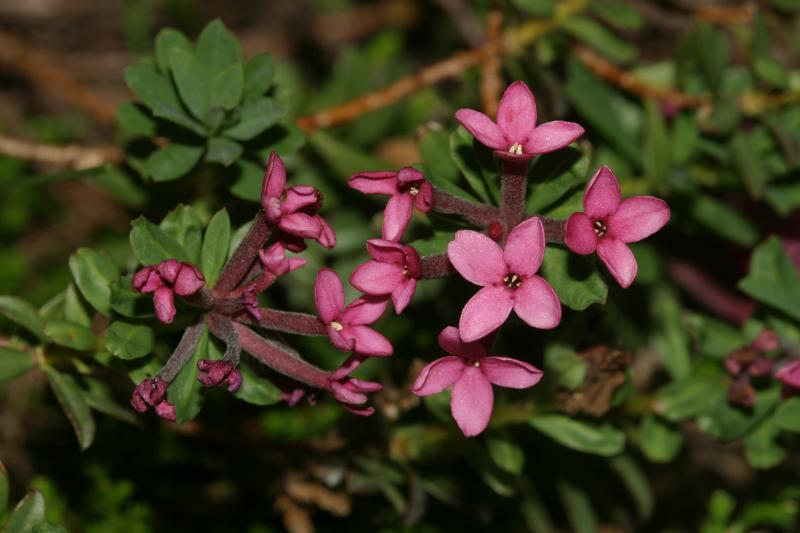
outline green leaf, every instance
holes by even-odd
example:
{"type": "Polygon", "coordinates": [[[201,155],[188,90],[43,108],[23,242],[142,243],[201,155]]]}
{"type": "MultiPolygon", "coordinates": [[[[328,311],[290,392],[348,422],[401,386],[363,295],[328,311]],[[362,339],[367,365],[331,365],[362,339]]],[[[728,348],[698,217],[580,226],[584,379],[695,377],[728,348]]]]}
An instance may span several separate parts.
{"type": "Polygon", "coordinates": [[[83,397],[83,392],[73,377],[58,371],[52,367],[46,366],[43,370],[56,397],[61,405],[77,436],[81,449],[85,450],[90,446],[94,438],[96,429],[94,420],[90,410],[83,397]]]}
{"type": "Polygon", "coordinates": [[[198,38],[196,48],[196,55],[198,62],[213,76],[232,64],[241,63],[242,59],[241,48],[237,39],[225,26],[220,19],[215,19],[204,28],[198,38]]]}
{"type": "Polygon", "coordinates": [[[544,17],[551,16],[553,13],[555,5],[555,0],[512,0],[513,4],[520,9],[525,11],[530,14],[537,17],[544,17]]]}
{"type": "Polygon", "coordinates": [[[117,124],[125,135],[131,137],[141,136],[142,137],[151,137],[155,135],[157,130],[157,124],[145,111],[141,105],[130,102],[122,102],[117,109],[117,124]]]}
{"type": "Polygon", "coordinates": [[[5,512],[8,502],[9,492],[9,481],[7,471],[3,463],[0,460],[0,516],[5,512]]]}
{"type": "Polygon", "coordinates": [[[179,144],[170,144],[152,153],[146,160],[146,168],[149,175],[157,182],[163,182],[175,180],[187,174],[197,163],[205,151],[205,147],[179,144]]]}
{"type": "Polygon", "coordinates": [[[42,522],[33,527],[30,533],[68,533],[67,529],[60,525],[55,524],[48,522],[42,522]]]}
{"type": "Polygon", "coordinates": [[[547,209],[551,207],[568,193],[584,186],[589,165],[589,157],[578,150],[568,147],[567,148],[543,155],[537,158],[529,173],[531,183],[527,203],[527,211],[533,214],[546,213],[547,209]]]}
{"type": "Polygon", "coordinates": [[[120,273],[116,266],[105,256],[89,248],[81,248],[69,258],[69,267],[76,284],[84,298],[98,311],[107,316],[111,315],[110,296],[110,285],[119,278],[120,273]]]}
{"type": "Polygon", "coordinates": [[[699,194],[695,196],[691,211],[691,215],[697,222],[718,235],[734,243],[744,247],[751,247],[755,245],[759,238],[758,230],[752,222],[731,206],[705,194],[699,194]]]}
{"type": "Polygon", "coordinates": [[[244,81],[243,67],[240,62],[230,65],[215,75],[211,84],[210,95],[210,105],[213,107],[220,107],[226,110],[232,110],[239,104],[242,98],[244,81]]]}
{"type": "Polygon", "coordinates": [[[236,161],[233,167],[235,174],[234,182],[230,189],[231,193],[238,198],[254,202],[260,202],[262,185],[263,184],[264,168],[246,159],[243,158],[236,161]]]}
{"type": "Polygon", "coordinates": [[[698,417],[697,424],[701,430],[720,440],[730,440],[743,436],[754,428],[770,414],[780,399],[780,391],[778,386],[770,389],[757,391],[754,407],[747,411],[729,403],[723,389],[716,394],[710,404],[708,409],[698,417]]]}
{"type": "Polygon", "coordinates": [[[681,449],[683,442],[683,437],[678,428],[664,422],[649,412],[642,420],[639,430],[638,439],[640,447],[644,455],[649,461],[662,464],[671,462],[681,449]]]}
{"type": "Polygon", "coordinates": [[[146,326],[132,324],[120,321],[115,321],[106,329],[106,348],[114,355],[122,359],[133,359],[145,356],[152,352],[154,343],[154,337],[152,329],[146,326]]]}
{"type": "Polygon", "coordinates": [[[461,177],[459,170],[450,154],[450,144],[449,135],[441,129],[429,129],[425,128],[419,139],[418,144],[424,163],[426,177],[432,184],[447,190],[448,185],[457,183],[461,177]]]}
{"type": "Polygon", "coordinates": [[[111,287],[111,305],[114,311],[124,316],[131,318],[149,318],[155,315],[152,301],[153,295],[138,293],[132,290],[131,285],[133,274],[122,277],[115,283],[111,287]]]}
{"type": "Polygon", "coordinates": [[[246,62],[244,66],[244,77],[243,100],[247,102],[254,100],[263,95],[268,90],[272,83],[274,69],[272,58],[269,54],[261,53],[256,55],[246,62]]]}
{"type": "Polygon", "coordinates": [[[131,222],[132,228],[130,235],[130,241],[134,254],[142,265],[153,265],[169,259],[174,259],[186,262],[191,261],[185,249],[179,244],[177,240],[142,216],[131,222]]]}
{"type": "Polygon", "coordinates": [[[663,189],[669,188],[672,162],[670,141],[664,116],[657,102],[648,98],[645,107],[645,124],[643,154],[643,163],[645,174],[663,189]]]}
{"type": "Polygon", "coordinates": [[[755,74],[763,81],[776,88],[784,90],[788,88],[790,79],[789,74],[784,66],[778,61],[766,56],[761,56],[756,58],[753,67],[755,74]]]}
{"type": "Polygon", "coordinates": [[[238,366],[243,378],[241,387],[234,393],[234,396],[251,404],[262,406],[273,405],[281,400],[281,391],[272,382],[257,375],[245,365],[238,366]]]}
{"type": "Polygon", "coordinates": [[[180,204],[165,217],[159,225],[164,232],[175,239],[183,248],[187,253],[191,262],[197,264],[200,259],[203,223],[200,217],[193,207],[180,204]]]}
{"type": "Polygon", "coordinates": [[[168,400],[176,407],[176,422],[180,424],[195,418],[201,409],[203,398],[201,392],[203,387],[198,379],[199,371],[197,365],[199,360],[212,358],[209,352],[211,344],[208,331],[205,327],[200,337],[194,354],[171,383],[168,389],[168,400]]]}
{"type": "Polygon", "coordinates": [[[556,292],[562,304],[575,310],[582,310],[595,303],[605,303],[608,289],[599,272],[585,259],[564,249],[550,246],[546,248],[541,274],[551,285],[556,292]]]}
{"type": "Polygon", "coordinates": [[[687,163],[695,151],[699,133],[699,129],[698,120],[696,114],[682,113],[673,119],[673,124],[671,140],[672,152],[672,159],[676,165],[683,165],[687,163]]]}
{"type": "Polygon", "coordinates": [[[610,0],[599,2],[593,2],[590,6],[590,10],[605,22],[620,29],[627,30],[639,30],[644,24],[645,20],[642,14],[632,5],[624,1],[610,0]]]}
{"type": "Polygon", "coordinates": [[[651,516],[654,509],[654,496],[650,483],[645,475],[633,459],[625,455],[611,458],[609,465],[620,478],[635,502],[637,507],[639,516],[642,520],[646,520],[651,516]]]}
{"type": "Polygon", "coordinates": [[[65,347],[80,351],[84,351],[89,350],[95,346],[96,338],[89,328],[66,320],[51,320],[46,323],[45,328],[45,334],[52,342],[65,347]]]}
{"type": "Polygon", "coordinates": [[[776,308],[790,315],[796,320],[800,320],[800,279],[793,263],[786,253],[778,237],[773,236],[756,248],[751,258],[749,274],[739,282],[738,287],[745,293],[759,301],[776,308]]]}
{"type": "Polygon", "coordinates": [[[696,51],[702,71],[710,88],[715,91],[719,90],[724,75],[730,61],[730,55],[728,39],[725,34],[717,30],[707,23],[702,23],[697,33],[697,47],[696,51]]]}
{"type": "Polygon", "coordinates": [[[537,415],[529,422],[533,427],[564,446],[582,452],[605,456],[611,456],[623,451],[625,440],[625,434],[608,424],[596,425],[576,420],[560,415],[537,415]]]}
{"type": "Polygon", "coordinates": [[[40,523],[44,520],[45,512],[45,501],[43,495],[38,491],[35,490],[28,493],[16,506],[3,527],[3,533],[27,533],[32,531],[33,527],[40,523]]]}
{"type": "MultiPolygon", "coordinates": [[[[0,381],[4,381],[13,379],[26,373],[34,367],[34,362],[32,356],[28,353],[6,346],[0,346],[0,381]]],[[[0,502],[0,514],[2,511],[2,502],[0,502]]]]}
{"type": "Polygon", "coordinates": [[[795,397],[786,400],[778,407],[773,417],[775,423],[781,430],[792,432],[800,432],[800,397],[795,397]]]}
{"type": "Polygon", "coordinates": [[[311,146],[338,174],[345,175],[371,170],[385,168],[386,164],[380,159],[360,150],[343,141],[339,138],[325,131],[318,130],[309,135],[308,139],[311,146]]]}
{"type": "Polygon", "coordinates": [[[144,191],[128,174],[118,167],[111,165],[106,165],[103,172],[88,176],[89,181],[109,193],[117,200],[124,205],[129,207],[140,208],[144,205],[148,198],[144,191]]]}
{"type": "Polygon", "coordinates": [[[584,382],[588,368],[586,359],[577,354],[571,346],[561,342],[549,342],[545,349],[545,366],[548,372],[548,376],[556,381],[561,386],[573,391],[578,389],[584,382]]]}
{"type": "Polygon", "coordinates": [[[525,454],[523,449],[507,438],[497,437],[491,437],[487,439],[487,444],[489,455],[494,463],[502,470],[511,474],[518,475],[522,472],[525,462],[525,454]]]}
{"type": "Polygon", "coordinates": [[[669,286],[658,286],[654,291],[651,301],[651,311],[656,332],[655,344],[658,348],[663,364],[674,380],[678,380],[687,377],[691,370],[691,357],[688,333],[682,318],[682,306],[675,292],[669,286]]]}
{"type": "Polygon", "coordinates": [[[753,431],[744,438],[745,456],[752,467],[760,469],[768,469],[776,466],[782,462],[786,457],[787,453],[785,449],[777,443],[780,433],[780,429],[773,418],[766,420],[762,423],[753,431]]]}
{"type": "Polygon", "coordinates": [[[170,53],[173,48],[177,48],[191,53],[192,49],[192,45],[188,38],[181,32],[172,28],[163,28],[157,35],[155,41],[155,57],[158,68],[164,73],[168,73],[170,68],[170,53]]]}
{"type": "Polygon", "coordinates": [[[672,383],[662,388],[657,394],[657,401],[656,410],[672,422],[679,422],[698,415],[708,409],[709,404],[719,396],[719,392],[724,390],[725,384],[723,378],[707,376],[700,374],[691,374],[686,378],[672,383]]]}
{"type": "Polygon", "coordinates": [[[239,110],[239,121],[232,126],[224,130],[224,134],[232,139],[244,141],[252,139],[277,123],[285,114],[285,109],[273,99],[264,97],[245,103],[239,110]]]}
{"type": "Polygon", "coordinates": [[[730,142],[730,157],[736,169],[751,197],[758,199],[762,197],[765,186],[769,179],[768,173],[764,166],[763,158],[758,153],[754,152],[752,148],[755,144],[753,135],[745,132],[737,131],[734,135],[730,142]]]}
{"type": "Polygon", "coordinates": [[[450,153],[453,160],[478,198],[485,202],[490,203],[489,191],[486,185],[486,180],[481,163],[476,154],[472,135],[465,129],[461,125],[450,135],[450,153]]]}
{"type": "Polygon", "coordinates": [[[201,121],[205,121],[210,105],[210,80],[203,65],[197,60],[191,50],[179,48],[171,48],[168,53],[171,71],[182,100],[194,117],[201,121]]]}
{"type": "Polygon", "coordinates": [[[415,248],[421,257],[444,253],[446,252],[448,243],[453,240],[453,233],[449,232],[437,232],[431,237],[417,240],[408,244],[415,248]]]}
{"type": "Polygon", "coordinates": [[[620,64],[627,64],[632,62],[637,58],[638,54],[636,46],[618,38],[602,25],[587,17],[576,16],[567,18],[563,25],[567,32],[613,62],[620,64]]]}
{"type": "Polygon", "coordinates": [[[563,480],[559,480],[557,486],[558,491],[563,504],[566,515],[570,525],[570,530],[575,533],[597,533],[598,529],[597,524],[597,518],[588,495],[581,489],[563,480]]]}
{"type": "Polygon", "coordinates": [[[44,340],[45,336],[44,331],[44,322],[34,307],[26,301],[14,296],[0,296],[0,315],[4,316],[11,321],[21,326],[37,336],[40,340],[44,340]]]}
{"type": "MultiPolygon", "coordinates": [[[[135,411],[131,409],[129,404],[123,405],[119,404],[114,398],[111,388],[106,384],[97,380],[91,379],[87,379],[88,390],[84,392],[84,398],[88,406],[94,410],[129,424],[139,426],[141,425],[141,419],[135,411]]],[[[153,372],[157,372],[157,367],[153,372]]]]}
{"type": "Polygon", "coordinates": [[[207,287],[213,287],[227,259],[227,254],[230,242],[230,222],[228,214],[226,210],[222,209],[215,214],[210,220],[203,239],[200,262],[200,268],[204,275],[207,287]]]}
{"type": "Polygon", "coordinates": [[[230,140],[224,137],[214,137],[208,141],[208,146],[204,161],[219,163],[227,167],[237,160],[241,155],[243,151],[243,147],[238,143],[230,140]]]}

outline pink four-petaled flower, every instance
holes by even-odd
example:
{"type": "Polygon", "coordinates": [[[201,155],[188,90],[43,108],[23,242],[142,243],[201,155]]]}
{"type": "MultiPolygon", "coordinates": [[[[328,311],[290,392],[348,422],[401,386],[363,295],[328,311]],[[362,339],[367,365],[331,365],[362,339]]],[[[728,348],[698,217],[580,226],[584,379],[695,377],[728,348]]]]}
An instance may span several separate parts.
{"type": "Polygon", "coordinates": [[[627,244],[639,241],[655,233],[667,223],[670,217],[669,207],[663,200],[650,196],[640,196],[622,200],[619,184],[616,177],[608,167],[602,166],[587,185],[583,199],[584,211],[572,214],[566,224],[565,244],[575,253],[586,255],[596,251],[615,279],[624,288],[629,287],[635,278],[637,271],[636,259],[627,244]]]}
{"type": "Polygon", "coordinates": [[[515,81],[505,91],[498,106],[496,123],[483,113],[470,109],[459,109],[455,115],[457,121],[485,146],[494,149],[496,156],[509,161],[525,161],[537,155],[554,151],[563,148],[576,140],[584,133],[584,129],[579,125],[571,122],[559,121],[546,122],[537,126],[537,109],[534,97],[527,85],[520,81],[515,81]]]}
{"type": "Polygon", "coordinates": [[[344,289],[341,280],[333,270],[325,268],[319,271],[315,280],[314,295],[319,317],[326,327],[326,331],[332,344],[341,351],[354,351],[360,354],[375,356],[388,356],[392,354],[392,345],[385,337],[368,326],[377,320],[384,312],[388,303],[388,299],[365,296],[356,299],[345,308],[344,303],[344,289]]]}
{"type": "Polygon", "coordinates": [[[367,194],[379,194],[391,196],[385,208],[382,230],[383,239],[394,241],[399,241],[406,229],[412,214],[413,207],[424,213],[430,212],[433,205],[433,189],[431,185],[418,170],[411,167],[406,167],[397,172],[382,171],[376,172],[366,172],[353,175],[348,180],[349,185],[354,189],[367,194]]]}
{"type": "Polygon", "coordinates": [[[270,155],[263,183],[261,200],[267,221],[277,225],[287,236],[287,246],[294,251],[301,251],[304,246],[302,239],[310,238],[331,249],[336,243],[335,233],[328,223],[317,213],[322,203],[322,194],[314,187],[303,185],[286,188],[286,168],[281,158],[274,152],[270,155]]]}
{"type": "Polygon", "coordinates": [[[562,308],[554,290],[545,280],[536,274],[543,260],[545,245],[545,235],[540,219],[535,217],[524,221],[510,231],[504,250],[487,236],[472,230],[456,231],[454,240],[449,243],[447,252],[449,260],[457,271],[467,280],[483,287],[468,302],[462,311],[459,326],[460,333],[464,342],[471,342],[487,335],[504,323],[513,309],[520,318],[531,326],[542,329],[554,328],[560,321],[562,308]]]}
{"type": "Polygon", "coordinates": [[[168,324],[172,322],[176,313],[174,302],[174,293],[183,296],[189,296],[196,293],[204,286],[205,280],[201,271],[192,264],[170,259],[155,265],[145,267],[137,272],[132,281],[132,287],[136,292],[145,293],[154,293],[153,300],[157,318],[162,322],[168,324]]]}
{"type": "Polygon", "coordinates": [[[800,360],[796,360],[784,366],[783,366],[775,372],[775,378],[782,382],[786,387],[800,391],[800,360]]]}
{"type": "Polygon", "coordinates": [[[518,389],[527,388],[537,384],[542,376],[542,372],[528,363],[511,358],[496,356],[487,356],[487,348],[484,340],[470,343],[463,342],[458,329],[453,327],[447,327],[439,334],[439,345],[449,355],[436,360],[424,367],[411,388],[417,396],[426,396],[438,393],[452,385],[451,398],[451,412],[463,434],[469,437],[481,433],[487,426],[492,414],[494,399],[492,385],[518,389]]]}
{"type": "Polygon", "coordinates": [[[413,296],[420,273],[420,257],[413,247],[382,239],[372,239],[367,241],[367,250],[373,260],[359,265],[351,275],[350,281],[353,286],[364,293],[375,296],[391,296],[396,313],[400,314],[408,304],[413,296]]]}

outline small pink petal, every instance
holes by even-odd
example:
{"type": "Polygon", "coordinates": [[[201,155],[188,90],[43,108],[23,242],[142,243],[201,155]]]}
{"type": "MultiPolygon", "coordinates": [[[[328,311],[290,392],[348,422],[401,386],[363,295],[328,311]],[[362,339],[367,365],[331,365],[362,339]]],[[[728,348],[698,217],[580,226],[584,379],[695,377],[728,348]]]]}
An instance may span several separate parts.
{"type": "Polygon", "coordinates": [[[459,324],[460,336],[464,342],[472,342],[484,337],[502,325],[508,317],[514,305],[513,301],[505,287],[497,287],[492,286],[482,288],[466,304],[462,311],[459,324]]]}
{"type": "Polygon", "coordinates": [[[284,213],[293,213],[311,207],[311,209],[318,208],[322,201],[321,194],[318,190],[311,186],[300,185],[289,188],[285,192],[285,199],[282,204],[282,209],[284,213]]]}
{"type": "Polygon", "coordinates": [[[388,305],[388,298],[365,295],[353,301],[346,307],[341,316],[342,323],[349,325],[360,325],[371,324],[379,319],[385,311],[388,305]]]}
{"type": "Polygon", "coordinates": [[[319,223],[321,228],[321,233],[317,240],[324,247],[330,249],[334,248],[337,242],[335,233],[333,229],[325,219],[318,215],[314,216],[319,223]]]}
{"type": "Polygon", "coordinates": [[[451,394],[451,412],[463,434],[468,437],[480,434],[487,426],[490,420],[493,408],[493,393],[491,385],[479,368],[472,366],[465,366],[461,376],[454,384],[451,394]]]}
{"type": "Polygon", "coordinates": [[[487,115],[471,109],[459,109],[455,114],[456,120],[476,138],[480,142],[486,146],[493,149],[507,151],[511,144],[507,140],[500,128],[487,115]]]}
{"type": "Polygon", "coordinates": [[[433,208],[434,194],[432,185],[426,180],[420,185],[418,194],[415,199],[415,206],[421,213],[428,213],[433,208]]]}
{"type": "Polygon", "coordinates": [[[636,260],[632,252],[628,246],[620,240],[612,238],[604,238],[599,240],[597,248],[597,253],[612,275],[622,288],[627,288],[634,281],[637,271],[637,265],[636,260]]]}
{"type": "Polygon", "coordinates": [[[167,421],[176,422],[176,410],[175,406],[166,400],[164,400],[155,406],[155,411],[159,417],[167,421]]]}
{"type": "Polygon", "coordinates": [[[138,271],[132,281],[132,287],[134,291],[142,293],[149,293],[164,285],[161,278],[153,266],[148,266],[138,271]]]}
{"type": "Polygon", "coordinates": [[[562,311],[560,302],[557,295],[551,286],[542,278],[538,276],[533,276],[524,280],[521,287],[515,291],[514,310],[521,319],[531,326],[540,329],[552,329],[559,324],[562,311]]]}
{"type": "Polygon", "coordinates": [[[358,368],[368,357],[364,355],[355,353],[349,356],[331,375],[330,379],[334,381],[340,380],[348,376],[358,368]]]}
{"type": "Polygon", "coordinates": [[[289,234],[304,238],[318,238],[321,233],[322,229],[318,220],[314,217],[304,213],[293,213],[282,216],[278,224],[281,230],[289,234]]]}
{"type": "Polygon", "coordinates": [[[497,113],[497,124],[508,143],[507,149],[514,143],[524,144],[535,127],[537,118],[537,111],[534,96],[526,84],[521,81],[516,81],[507,87],[499,103],[497,113]]]}
{"type": "Polygon", "coordinates": [[[533,158],[537,154],[529,153],[525,152],[521,154],[517,154],[510,152],[507,150],[494,150],[494,155],[499,158],[513,163],[523,163],[533,158]]]}
{"type": "Polygon", "coordinates": [[[358,353],[371,356],[383,357],[392,355],[393,348],[390,342],[382,335],[373,329],[365,325],[351,325],[346,327],[341,333],[344,338],[355,342],[352,349],[358,353]]]}
{"type": "Polygon", "coordinates": [[[417,283],[417,279],[406,278],[403,282],[398,285],[392,293],[391,297],[395,311],[398,316],[407,307],[411,300],[415,291],[417,283]]]}
{"type": "Polygon", "coordinates": [[[402,267],[405,263],[405,246],[396,242],[383,239],[371,239],[366,242],[367,251],[371,257],[377,261],[402,267]]]}
{"type": "MultiPolygon", "coordinates": [[[[279,198],[283,193],[286,183],[286,171],[284,163],[277,153],[272,152],[269,158],[262,187],[262,206],[268,197],[279,198]]],[[[263,208],[267,209],[266,204],[263,208]]]]}
{"type": "Polygon", "coordinates": [[[394,241],[399,241],[402,237],[406,229],[411,218],[414,198],[408,193],[399,193],[391,197],[387,203],[384,213],[384,217],[382,229],[382,237],[387,240],[394,241]]]}
{"type": "Polygon", "coordinates": [[[585,214],[594,220],[603,219],[615,212],[619,206],[621,201],[621,194],[618,180],[611,170],[606,166],[602,166],[596,173],[588,184],[585,192],[583,201],[585,214]]]}
{"type": "Polygon", "coordinates": [[[327,326],[326,332],[332,345],[336,348],[347,353],[355,349],[355,340],[350,336],[345,336],[344,334],[345,330],[338,331],[331,326],[327,326]]]}
{"type": "Polygon", "coordinates": [[[342,283],[338,276],[333,270],[325,268],[320,270],[316,277],[314,288],[314,295],[316,307],[321,321],[327,325],[339,318],[341,312],[344,305],[344,292],[342,283]]]}
{"type": "Polygon", "coordinates": [[[639,196],[623,200],[614,214],[607,220],[609,235],[628,243],[636,242],[649,236],[661,229],[670,219],[670,210],[667,204],[661,199],[650,196],[639,196]]]}
{"type": "Polygon", "coordinates": [[[413,167],[404,167],[397,173],[398,183],[401,189],[409,186],[422,184],[425,180],[425,179],[422,173],[413,167]]]}
{"type": "Polygon", "coordinates": [[[463,360],[455,356],[447,356],[435,360],[424,367],[416,379],[412,387],[412,392],[418,396],[427,396],[438,393],[455,383],[461,376],[465,366],[463,360]]]}
{"type": "Polygon", "coordinates": [[[348,183],[350,187],[363,193],[370,194],[376,194],[393,195],[398,192],[397,187],[398,180],[397,173],[380,171],[381,172],[367,172],[355,174],[348,179],[348,183]]]}
{"type": "Polygon", "coordinates": [[[458,328],[448,326],[441,331],[438,337],[438,342],[441,348],[447,353],[469,359],[480,359],[486,356],[487,351],[484,343],[480,341],[472,342],[463,342],[458,328]]]}
{"type": "Polygon", "coordinates": [[[299,258],[286,258],[286,250],[282,242],[277,242],[267,249],[259,251],[259,257],[263,267],[267,271],[277,276],[284,275],[306,264],[306,260],[299,258]]]}
{"type": "Polygon", "coordinates": [[[365,293],[373,295],[387,295],[392,293],[403,281],[407,279],[401,266],[374,261],[369,261],[358,266],[351,275],[350,282],[357,289],[365,293]]]}
{"type": "Polygon", "coordinates": [[[365,403],[368,399],[366,395],[360,392],[354,391],[342,384],[335,381],[331,382],[331,389],[336,399],[341,402],[354,405],[359,405],[365,403]]]}
{"type": "Polygon", "coordinates": [[[558,150],[567,146],[579,138],[584,133],[584,129],[577,124],[571,122],[559,121],[553,121],[542,124],[535,128],[526,141],[524,147],[525,152],[536,154],[540,154],[547,153],[558,150]]]}
{"type": "Polygon", "coordinates": [[[454,236],[454,240],[449,243],[447,251],[448,258],[452,265],[465,279],[475,284],[485,286],[500,282],[506,273],[506,265],[501,248],[487,236],[472,230],[458,230],[454,236]]]}
{"type": "Polygon", "coordinates": [[[480,367],[489,382],[495,385],[509,388],[520,389],[527,388],[536,385],[541,379],[543,374],[541,370],[526,362],[511,358],[494,356],[481,360],[480,367]]]}
{"type": "Polygon", "coordinates": [[[775,378],[779,380],[787,386],[793,388],[800,389],[800,360],[796,360],[780,368],[775,374],[775,378]]]}
{"type": "Polygon", "coordinates": [[[175,281],[174,289],[177,294],[181,296],[188,296],[196,293],[204,286],[205,280],[201,271],[193,265],[184,262],[175,281]]]}
{"type": "Polygon", "coordinates": [[[156,267],[156,269],[163,280],[171,284],[174,284],[181,269],[182,263],[174,259],[170,259],[159,263],[156,267]]]}
{"type": "Polygon", "coordinates": [[[509,233],[503,255],[506,263],[511,271],[523,277],[528,277],[536,273],[541,265],[543,259],[545,246],[545,234],[540,218],[534,217],[526,220],[514,227],[509,233]]]}
{"type": "Polygon", "coordinates": [[[586,214],[578,212],[571,215],[566,224],[565,235],[565,243],[569,249],[576,253],[583,255],[591,254],[596,250],[598,238],[593,226],[593,222],[586,214]]]}
{"type": "Polygon", "coordinates": [[[176,309],[174,303],[173,290],[167,287],[160,287],[154,291],[153,301],[156,315],[159,321],[168,324],[172,323],[176,313],[176,309]]]}

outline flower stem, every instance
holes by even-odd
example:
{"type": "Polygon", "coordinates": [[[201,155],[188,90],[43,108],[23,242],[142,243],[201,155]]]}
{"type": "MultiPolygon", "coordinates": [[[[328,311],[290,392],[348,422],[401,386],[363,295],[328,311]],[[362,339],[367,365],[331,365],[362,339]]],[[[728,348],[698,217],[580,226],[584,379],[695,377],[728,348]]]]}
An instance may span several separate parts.
{"type": "Polygon", "coordinates": [[[200,337],[203,331],[203,322],[198,322],[188,327],[185,331],[178,345],[172,354],[158,374],[161,379],[167,383],[171,382],[183,368],[189,360],[193,356],[200,337]]]}
{"type": "Polygon", "coordinates": [[[238,365],[242,348],[238,337],[233,327],[232,320],[227,316],[216,314],[209,314],[207,320],[208,325],[211,332],[226,343],[226,350],[222,360],[231,362],[235,365],[238,365]]]}
{"type": "Polygon", "coordinates": [[[238,319],[238,321],[247,324],[256,324],[260,327],[270,330],[293,334],[308,336],[322,336],[326,335],[325,327],[318,317],[310,314],[270,309],[260,308],[261,318],[257,323],[245,315],[238,319]]]}
{"type": "Polygon", "coordinates": [[[434,186],[434,197],[433,210],[438,213],[445,214],[455,214],[480,227],[485,228],[494,222],[500,222],[501,216],[500,212],[496,207],[488,205],[475,203],[468,201],[434,186]]]}
{"type": "Polygon", "coordinates": [[[227,262],[214,288],[214,293],[217,297],[228,294],[242,280],[249,271],[260,250],[271,236],[271,229],[262,211],[258,212],[249,231],[239,245],[231,258],[227,262]]]}
{"type": "Polygon", "coordinates": [[[422,257],[420,261],[420,275],[421,279],[429,279],[443,277],[451,274],[455,272],[454,268],[449,261],[446,253],[445,253],[422,257]]]}
{"type": "Polygon", "coordinates": [[[500,210],[503,221],[505,225],[505,236],[514,227],[522,221],[525,211],[527,180],[527,162],[521,162],[503,161],[503,172],[501,178],[501,203],[500,210]]]}

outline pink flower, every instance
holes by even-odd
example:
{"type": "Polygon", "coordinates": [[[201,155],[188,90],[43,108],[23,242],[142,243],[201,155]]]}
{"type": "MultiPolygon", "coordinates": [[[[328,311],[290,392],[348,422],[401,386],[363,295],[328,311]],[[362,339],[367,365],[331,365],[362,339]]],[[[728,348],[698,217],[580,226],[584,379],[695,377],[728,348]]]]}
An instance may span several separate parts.
{"type": "Polygon", "coordinates": [[[353,175],[348,180],[350,187],[366,194],[382,194],[391,196],[385,208],[382,230],[383,239],[394,241],[399,241],[406,229],[412,214],[412,209],[414,205],[420,212],[427,213],[433,208],[433,188],[420,172],[411,167],[406,167],[397,172],[367,172],[353,175]]]}
{"type": "Polygon", "coordinates": [[[626,288],[633,282],[637,272],[637,264],[633,253],[626,244],[639,241],[651,235],[663,227],[670,219],[670,209],[663,200],[650,196],[640,196],[622,200],[619,184],[613,172],[607,166],[602,166],[588,184],[583,199],[584,211],[572,214],[566,224],[565,243],[573,252],[584,255],[596,252],[621,287],[626,288]]]}
{"type": "Polygon", "coordinates": [[[385,311],[388,299],[364,296],[355,300],[346,307],[344,305],[344,289],[341,281],[334,271],[326,268],[319,271],[315,280],[314,297],[320,320],[326,325],[326,330],[330,340],[335,347],[343,351],[354,351],[364,355],[379,356],[388,356],[392,354],[392,345],[387,339],[367,325],[376,321],[385,311]]]}
{"type": "Polygon", "coordinates": [[[227,385],[228,392],[236,392],[240,387],[243,380],[241,372],[237,369],[232,361],[203,359],[198,362],[199,375],[198,379],[205,387],[217,387],[223,385],[227,385]]]}
{"type": "Polygon", "coordinates": [[[371,416],[375,411],[373,407],[359,407],[368,401],[367,393],[376,392],[382,390],[382,386],[380,383],[361,380],[354,378],[347,377],[337,380],[332,378],[330,382],[332,392],[336,400],[340,402],[345,409],[354,414],[361,416],[371,416]]]}
{"type": "Polygon", "coordinates": [[[397,314],[401,313],[409,303],[414,293],[420,274],[420,257],[414,248],[391,241],[379,239],[372,239],[367,241],[367,250],[373,260],[360,265],[352,273],[350,281],[353,286],[364,293],[375,296],[391,296],[397,314]]]}
{"type": "Polygon", "coordinates": [[[192,264],[170,259],[155,265],[145,267],[136,273],[132,281],[132,287],[134,291],[142,293],[154,293],[153,300],[157,318],[162,322],[168,324],[172,322],[176,313],[174,302],[174,293],[183,296],[189,296],[196,293],[204,286],[205,280],[201,271],[192,264]]]}
{"type": "Polygon", "coordinates": [[[775,374],[775,378],[782,382],[787,387],[794,389],[800,389],[800,359],[781,367],[775,374]]]}
{"type": "Polygon", "coordinates": [[[483,113],[470,109],[460,109],[455,113],[456,120],[484,145],[493,149],[496,156],[509,161],[526,161],[536,155],[550,152],[563,148],[578,139],[585,132],[582,127],[572,122],[558,121],[546,122],[536,127],[537,111],[534,97],[527,85],[521,81],[516,81],[507,88],[499,103],[496,123],[483,113]]]}
{"type": "Polygon", "coordinates": [[[299,268],[306,264],[306,260],[301,258],[287,258],[285,252],[285,247],[283,243],[277,242],[268,249],[259,251],[259,257],[264,270],[276,276],[282,276],[299,268]]]}
{"type": "Polygon", "coordinates": [[[176,421],[175,406],[166,400],[167,384],[159,377],[144,379],[135,389],[132,395],[131,402],[132,407],[138,412],[143,413],[147,411],[148,407],[154,407],[157,415],[164,419],[171,421],[176,421]]]}
{"type": "Polygon", "coordinates": [[[289,249],[296,250],[300,245],[300,252],[304,247],[303,239],[309,238],[316,240],[325,247],[332,248],[336,242],[334,232],[328,223],[317,213],[322,204],[322,194],[312,186],[300,185],[286,188],[286,172],[283,160],[273,151],[269,159],[262,188],[262,196],[261,200],[267,221],[277,225],[288,237],[289,249]]]}
{"type": "Polygon", "coordinates": [[[423,369],[413,384],[412,391],[419,396],[426,396],[438,393],[452,385],[451,400],[452,415],[465,436],[474,436],[480,433],[487,427],[493,408],[493,395],[492,384],[503,387],[519,389],[527,388],[537,384],[542,379],[542,372],[528,363],[511,358],[496,356],[487,356],[487,350],[484,341],[467,343],[462,341],[463,337],[455,327],[447,327],[439,334],[439,344],[448,355],[432,362],[423,369]]]}
{"type": "Polygon", "coordinates": [[[468,301],[461,314],[459,327],[463,342],[471,342],[487,335],[504,323],[513,309],[520,318],[531,326],[542,329],[554,328],[561,320],[561,308],[559,299],[550,285],[540,276],[535,275],[542,263],[545,245],[545,235],[540,219],[535,217],[524,221],[510,231],[504,250],[487,236],[472,230],[460,230],[455,233],[455,239],[448,244],[448,258],[456,270],[467,280],[483,287],[468,301]]]}

